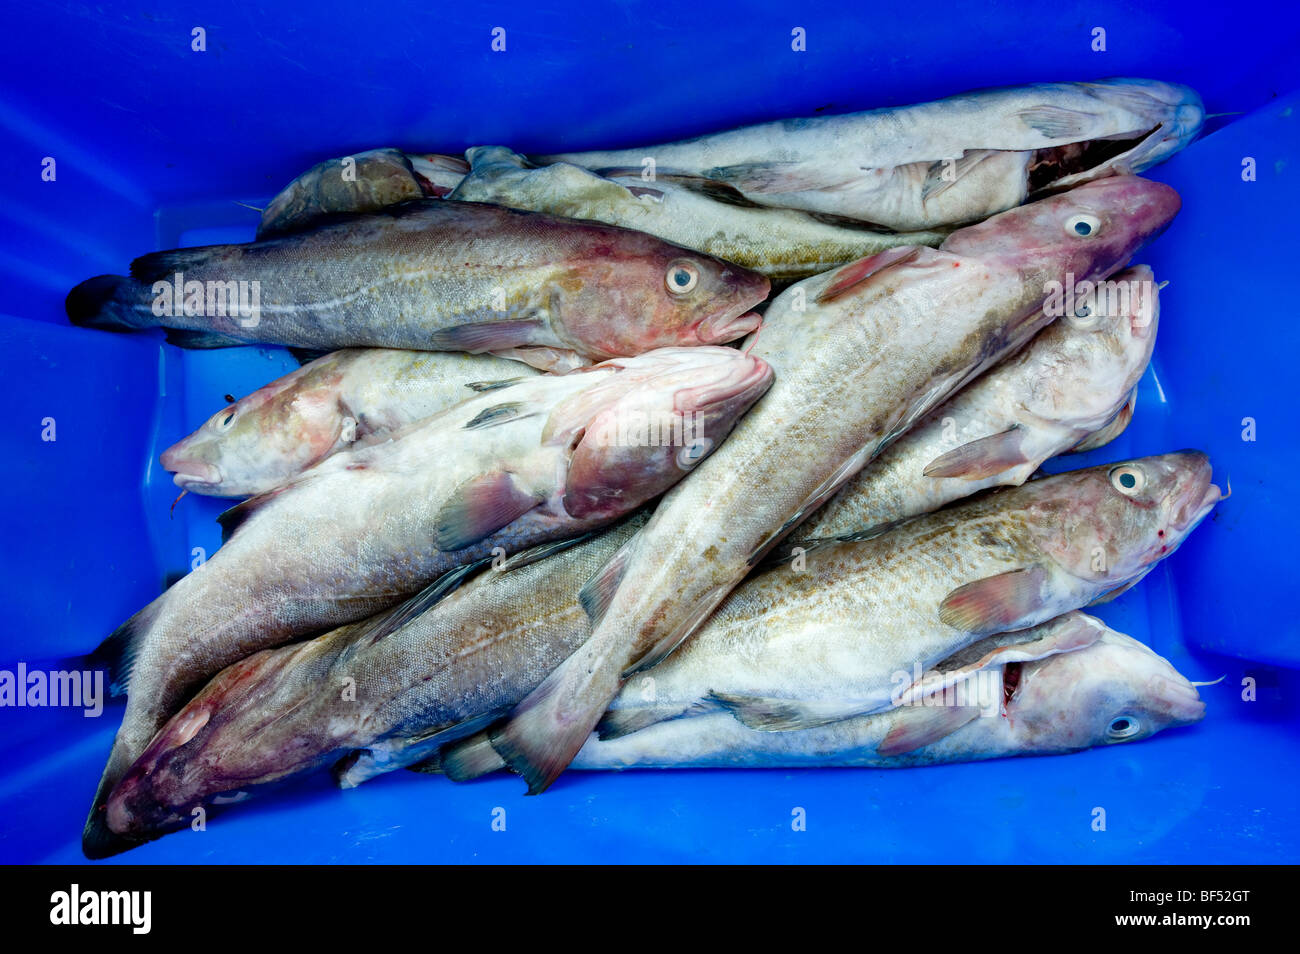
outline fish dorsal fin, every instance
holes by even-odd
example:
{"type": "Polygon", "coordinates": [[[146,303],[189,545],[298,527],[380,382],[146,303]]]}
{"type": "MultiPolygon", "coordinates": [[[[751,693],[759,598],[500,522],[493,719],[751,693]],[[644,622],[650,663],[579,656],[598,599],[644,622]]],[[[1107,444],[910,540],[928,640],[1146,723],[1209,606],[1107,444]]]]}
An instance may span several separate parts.
{"type": "Polygon", "coordinates": [[[818,294],[815,299],[816,304],[822,304],[838,298],[853,289],[859,289],[871,278],[890,266],[916,259],[921,253],[921,246],[899,246],[845,265],[833,273],[829,282],[818,294]]]}
{"type": "Polygon", "coordinates": [[[273,499],[299,481],[294,481],[288,484],[249,498],[223,511],[216,519],[221,528],[223,546],[233,536],[244,523],[273,499]]]}
{"type": "Polygon", "coordinates": [[[590,540],[603,531],[591,531],[574,537],[543,543],[515,553],[495,568],[494,572],[503,573],[522,568],[590,540]]]}
{"type": "Polygon", "coordinates": [[[435,519],[434,546],[441,551],[461,550],[481,540],[517,519],[544,501],[548,495],[526,488],[514,474],[505,470],[495,470],[473,477],[461,484],[442,505],[435,519]]]}
{"type": "Polygon", "coordinates": [[[1018,628],[1031,620],[1034,615],[1050,608],[1043,592],[1050,576],[1043,566],[1036,564],[968,583],[953,590],[939,604],[939,618],[945,624],[966,632],[981,634],[995,633],[1018,628]]]}
{"type": "Polygon", "coordinates": [[[521,402],[506,402],[483,409],[473,418],[462,425],[464,430],[472,430],[490,427],[525,417],[533,416],[536,412],[524,413],[525,405],[521,402]]]}
{"type": "Polygon", "coordinates": [[[935,706],[931,707],[911,707],[894,710],[897,714],[894,724],[877,748],[877,753],[883,757],[892,757],[910,752],[940,740],[979,716],[980,708],[973,706],[935,706]]]}
{"type": "Polygon", "coordinates": [[[959,478],[967,480],[982,480],[1029,462],[1023,451],[1024,431],[1017,425],[1005,431],[977,439],[962,445],[937,457],[924,468],[923,476],[933,478],[959,478]]]}
{"type": "Polygon", "coordinates": [[[761,161],[715,167],[704,172],[704,177],[725,182],[745,194],[766,195],[826,189],[845,184],[849,179],[841,172],[832,172],[825,163],[809,161],[761,161]]]}

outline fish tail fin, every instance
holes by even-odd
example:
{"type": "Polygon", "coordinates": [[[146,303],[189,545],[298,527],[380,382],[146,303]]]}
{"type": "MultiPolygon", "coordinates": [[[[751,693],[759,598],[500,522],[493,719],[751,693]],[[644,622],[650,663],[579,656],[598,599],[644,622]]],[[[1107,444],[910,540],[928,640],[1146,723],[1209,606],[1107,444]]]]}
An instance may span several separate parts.
{"type": "Polygon", "coordinates": [[[118,834],[109,827],[107,816],[107,803],[113,790],[132,764],[132,760],[119,732],[100,780],[83,830],[82,841],[82,850],[85,857],[92,861],[120,854],[145,842],[118,834]]]}
{"type": "MultiPolygon", "coordinates": [[[[439,753],[439,770],[455,782],[466,782],[506,768],[507,764],[493,747],[489,734],[485,731],[460,741],[439,753]]],[[[435,771],[431,768],[424,768],[427,762],[411,768],[423,771],[435,771]]]]}
{"type": "Polygon", "coordinates": [[[528,783],[530,795],[544,792],[565,769],[585,743],[620,687],[622,671],[625,661],[603,648],[597,631],[588,642],[558,667],[515,708],[507,722],[489,731],[493,748],[512,770],[520,774],[528,783]]]}
{"type": "Polygon", "coordinates": [[[148,307],[140,307],[148,302],[139,283],[128,277],[110,274],[98,276],[81,282],[70,291],[65,301],[65,310],[71,323],[77,326],[116,332],[129,332],[157,326],[158,322],[148,307]]]}
{"type": "Polygon", "coordinates": [[[85,657],[86,668],[105,668],[109,671],[110,695],[119,696],[127,692],[138,648],[154,623],[166,593],[139,611],[118,627],[95,649],[85,657]]]}
{"type": "Polygon", "coordinates": [[[157,281],[173,281],[176,275],[205,265],[229,247],[223,246],[201,246],[196,247],[166,250],[146,254],[133,260],[130,266],[130,275],[140,285],[151,285],[157,281]]]}

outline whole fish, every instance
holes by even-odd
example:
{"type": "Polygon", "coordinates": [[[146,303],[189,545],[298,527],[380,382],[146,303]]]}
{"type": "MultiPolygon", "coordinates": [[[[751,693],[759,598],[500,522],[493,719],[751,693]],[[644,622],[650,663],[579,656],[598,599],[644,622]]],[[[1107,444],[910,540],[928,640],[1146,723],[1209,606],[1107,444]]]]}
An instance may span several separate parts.
{"type": "Polygon", "coordinates": [[[251,496],[279,487],[320,461],[359,442],[372,443],[409,424],[485,392],[503,387],[538,373],[526,365],[490,355],[386,349],[345,349],[320,357],[218,411],[196,431],[167,449],[161,456],[162,467],[174,474],[174,483],[188,491],[215,496],[251,496]]]}
{"type": "Polygon", "coordinates": [[[1029,755],[1063,754],[1093,747],[1143,740],[1167,728],[1192,724],[1203,718],[1205,707],[1195,687],[1166,660],[1132,638],[1102,626],[1099,639],[1084,648],[1031,661],[1009,663],[981,675],[994,675],[1005,701],[1000,714],[983,707],[978,690],[965,695],[979,704],[962,706],[963,694],[955,691],[956,713],[918,703],[809,729],[766,733],[748,728],[725,713],[666,721],[615,740],[590,739],[572,763],[578,769],[849,766],[891,768],[1029,755]]]}
{"type": "Polygon", "coordinates": [[[1199,96],[1186,86],[1142,79],[1113,79],[1094,83],[1052,83],[978,91],[923,104],[848,114],[769,122],[674,143],[630,149],[562,153],[538,158],[541,163],[568,162],[609,176],[611,170],[641,172],[652,159],[656,174],[685,174],[723,182],[759,204],[851,217],[896,230],[926,229],[975,221],[1046,193],[1112,174],[1136,173],[1176,153],[1198,133],[1205,116],[1199,96]]]}
{"type": "Polygon", "coordinates": [[[772,370],[762,361],[730,348],[664,349],[602,364],[581,373],[529,378],[410,425],[382,442],[341,452],[312,468],[286,487],[244,502],[221,517],[229,539],[211,559],[170,588],[111,635],[101,654],[121,658],[115,685],[129,671],[128,705],[83,836],[83,849],[91,858],[120,850],[103,820],[103,800],[166,719],[211,675],[251,653],[368,616],[395,604],[450,569],[606,525],[662,492],[709,453],[772,382],[772,370]],[[677,424],[682,441],[643,439],[646,418],[677,424]]]}
{"type": "Polygon", "coordinates": [[[751,350],[775,368],[776,384],[723,450],[661,503],[651,521],[586,588],[585,600],[597,625],[589,641],[519,705],[506,725],[493,730],[493,745],[537,792],[548,786],[577,752],[616,693],[628,667],[648,667],[666,656],[703,621],[761,557],[913,422],[973,377],[1026,342],[1050,320],[1043,308],[1053,282],[1096,280],[1124,265],[1135,250],[1164,228],[1178,210],[1178,196],[1170,187],[1132,177],[1111,177],[1009,212],[952,234],[939,249],[894,249],[792,286],[771,305],[751,350]]]}
{"type": "MultiPolygon", "coordinates": [[[[622,735],[663,719],[727,710],[752,729],[799,729],[895,706],[899,673],[917,678],[980,637],[1033,626],[1127,589],[1178,546],[1221,497],[1203,453],[1181,452],[1095,467],[1036,480],[914,518],[889,531],[858,541],[815,544],[793,563],[749,579],[730,594],[704,626],[673,655],[624,687],[601,722],[601,736],[622,735]]],[[[1068,629],[1052,634],[1052,641],[1076,639],[1068,629]]],[[[921,688],[903,683],[910,694],[921,688]]]]}
{"type": "Polygon", "coordinates": [[[1103,295],[1076,302],[1076,311],[1043,329],[1022,351],[991,370],[921,420],[852,480],[800,528],[799,537],[809,539],[854,533],[935,509],[989,487],[1024,483],[1046,459],[1068,451],[1090,436],[1096,447],[1119,419],[1127,424],[1131,395],[1150,360],[1158,324],[1158,290],[1150,269],[1140,265],[1105,280],[1103,295]]]}
{"type": "Polygon", "coordinates": [[[499,353],[548,370],[567,369],[613,357],[636,355],[659,347],[723,344],[755,330],[760,319],[748,310],[767,297],[769,280],[755,273],[632,230],[480,204],[429,199],[404,204],[285,237],[243,245],[210,246],[152,253],[132,262],[131,277],[101,276],[79,284],[68,296],[65,309],[74,324],[117,331],[166,326],[170,341],[190,347],[222,347],[258,342],[321,350],[361,346],[499,353]]]}
{"type": "Polygon", "coordinates": [[[112,793],[107,806],[108,825],[115,833],[138,839],[156,836],[190,817],[195,806],[213,807],[260,793],[265,786],[338,763],[334,771],[346,786],[422,759],[504,713],[586,638],[590,624],[576,596],[583,582],[646,521],[640,513],[584,541],[541,545],[480,573],[446,596],[449,583],[440,580],[407,604],[371,620],[342,627],[310,641],[261,652],[238,661],[217,675],[161,729],[112,793]]]}
{"type": "Polygon", "coordinates": [[[409,156],[396,149],[383,148],[321,162],[298,177],[276,196],[263,212],[256,237],[260,240],[305,230],[319,225],[333,213],[369,213],[406,201],[428,197],[442,197],[449,193],[468,171],[468,163],[459,157],[437,155],[409,156]]]}
{"type": "Polygon", "coordinates": [[[537,168],[520,155],[501,147],[480,147],[466,152],[473,169],[447,198],[485,202],[633,228],[752,269],[777,282],[789,283],[872,254],[903,245],[939,245],[945,233],[874,231],[852,220],[836,220],[793,210],[765,207],[748,200],[724,183],[688,177],[658,176],[647,182],[639,175],[606,178],[566,162],[537,168]]]}

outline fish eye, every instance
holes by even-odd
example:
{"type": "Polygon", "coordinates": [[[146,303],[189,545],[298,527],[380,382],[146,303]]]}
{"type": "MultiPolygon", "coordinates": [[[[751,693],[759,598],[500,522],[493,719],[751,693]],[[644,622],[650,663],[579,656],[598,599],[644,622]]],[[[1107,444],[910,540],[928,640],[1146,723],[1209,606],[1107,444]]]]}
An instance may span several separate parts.
{"type": "Polygon", "coordinates": [[[694,265],[686,261],[679,260],[672,263],[668,267],[665,280],[668,291],[673,294],[679,295],[689,293],[697,286],[699,279],[699,271],[694,265]]]}
{"type": "Polygon", "coordinates": [[[1092,215],[1080,213],[1070,217],[1065,224],[1066,233],[1081,237],[1089,237],[1094,235],[1101,229],[1101,223],[1099,219],[1092,215]]]}
{"type": "Polygon", "coordinates": [[[231,425],[236,414],[236,409],[233,407],[224,412],[224,416],[220,415],[219,426],[223,429],[229,428],[231,425]]]}
{"type": "Polygon", "coordinates": [[[1112,469],[1109,475],[1113,487],[1121,493],[1133,497],[1144,489],[1146,482],[1145,473],[1139,468],[1133,465],[1121,465],[1112,469]]]}
{"type": "Polygon", "coordinates": [[[1126,715],[1121,715],[1111,720],[1106,731],[1108,739],[1115,741],[1121,741],[1131,738],[1139,732],[1141,727],[1140,723],[1136,718],[1126,715]]]}

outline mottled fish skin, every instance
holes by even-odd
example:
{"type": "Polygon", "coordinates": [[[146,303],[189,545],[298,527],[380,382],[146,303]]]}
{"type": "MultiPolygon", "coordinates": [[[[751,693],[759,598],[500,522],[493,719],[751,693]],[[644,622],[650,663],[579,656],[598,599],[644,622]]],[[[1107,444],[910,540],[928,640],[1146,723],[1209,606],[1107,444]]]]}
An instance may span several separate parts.
{"type": "Polygon", "coordinates": [[[721,605],[705,625],[670,658],[630,681],[613,701],[602,725],[602,735],[619,734],[620,727],[728,709],[750,727],[800,728],[892,707],[898,675],[918,676],[983,636],[1038,625],[1132,584],[1173,551],[1221,497],[1204,454],[1181,452],[1075,471],[1008,488],[922,516],[862,541],[814,543],[792,562],[744,581],[721,605]],[[1123,488],[1118,475],[1136,475],[1142,490],[1123,488]]]}
{"type": "Polygon", "coordinates": [[[381,148],[321,162],[296,178],[271,201],[263,212],[256,236],[259,241],[315,227],[330,215],[342,213],[368,213],[409,200],[444,196],[469,169],[464,160],[449,156],[409,157],[395,148],[381,148]]]}
{"type": "Polygon", "coordinates": [[[940,249],[897,249],[795,285],[774,301],[750,349],[774,367],[777,383],[727,443],[696,475],[667,495],[650,522],[590,588],[598,624],[590,641],[517,708],[508,724],[493,733],[493,746],[538,792],[549,786],[580,747],[615,694],[628,667],[652,665],[690,635],[760,558],[914,421],[983,370],[1021,346],[1049,321],[1042,308],[1052,282],[1101,278],[1125,264],[1134,251],[1169,224],[1179,206],[1174,189],[1133,177],[1112,177],[1006,213],[951,235],[940,249]]]}
{"type": "Polygon", "coordinates": [[[798,537],[809,539],[855,533],[933,510],[986,488],[1024,483],[1047,458],[1067,452],[1090,435],[1107,427],[1128,405],[1132,393],[1150,360],[1158,325],[1158,289],[1149,267],[1138,265],[1106,280],[1111,289],[1124,289],[1114,300],[1121,306],[1108,310],[1081,301],[1075,306],[1087,314],[1066,316],[1045,328],[1022,351],[993,368],[930,413],[880,455],[799,528],[798,537]],[[927,469],[957,456],[944,476],[926,476],[927,469]]]}
{"type": "Polygon", "coordinates": [[[1092,83],[1054,83],[977,91],[929,103],[850,114],[770,122],[668,144],[620,150],[563,153],[536,158],[540,163],[569,162],[607,175],[609,169],[642,169],[645,159],[653,159],[657,174],[683,173],[725,182],[756,203],[855,218],[897,230],[927,229],[975,221],[1013,207],[1047,189],[1059,189],[1112,174],[1137,173],[1176,152],[1197,135],[1205,116],[1199,96],[1186,86],[1142,79],[1115,79],[1092,83]]]}
{"type": "Polygon", "coordinates": [[[1089,748],[1145,739],[1167,728],[1193,724],[1203,718],[1205,707],[1192,683],[1148,647],[1093,620],[1102,630],[1098,641],[1081,649],[988,672],[1002,674],[999,687],[1010,693],[1001,713],[980,707],[959,716],[938,706],[912,705],[807,729],[768,733],[747,728],[726,713],[663,722],[607,742],[592,736],[571,765],[577,769],[789,767],[909,767],[1017,756],[1063,754],[1089,748]],[[915,749],[899,739],[925,742],[915,749]]]}
{"type": "Polygon", "coordinates": [[[161,729],[112,794],[107,807],[108,824],[118,834],[143,839],[189,822],[193,809],[260,793],[263,787],[306,772],[323,769],[349,755],[335,772],[349,788],[371,776],[413,763],[504,712],[537,685],[589,633],[589,621],[576,596],[582,585],[646,520],[641,513],[604,532],[534,562],[493,566],[390,632],[376,629],[374,622],[347,625],[307,642],[257,653],[223,670],[161,729]]]}
{"type": "Polygon", "coordinates": [[[240,505],[233,534],[215,555],[122,626],[110,639],[130,673],[127,708],[83,836],[83,850],[94,858],[121,849],[104,827],[103,801],[158,728],[206,678],[251,653],[374,614],[406,598],[443,573],[491,556],[499,546],[508,554],[547,541],[576,535],[624,516],[677,481],[721,440],[771,383],[771,369],[760,360],[729,348],[682,348],[608,362],[578,374],[533,377],[410,425],[385,441],[335,454],[286,487],[240,505]],[[608,423],[646,412],[698,416],[696,426],[712,443],[687,456],[681,447],[619,444],[608,423]]]}
{"type": "Polygon", "coordinates": [[[905,245],[938,246],[946,236],[943,232],[892,232],[790,210],[757,205],[724,183],[687,177],[601,176],[567,162],[536,168],[522,156],[502,147],[479,147],[466,152],[473,168],[448,198],[491,203],[574,218],[589,219],[636,229],[757,271],[776,283],[787,284],[887,249],[905,245]]]}
{"type": "Polygon", "coordinates": [[[177,343],[212,348],[259,341],[321,351],[355,346],[503,353],[551,371],[665,347],[728,343],[756,329],[760,319],[748,311],[768,295],[769,280],[748,270],[628,229],[481,204],[430,199],[407,203],[288,236],[249,244],[182,249],[143,256],[132,264],[132,278],[100,276],[74,287],[65,305],[73,323],[120,332],[164,325],[177,343]],[[155,283],[173,284],[178,273],[185,282],[257,282],[258,306],[247,315],[156,314],[155,283]]]}
{"type": "Polygon", "coordinates": [[[256,495],[280,487],[318,462],[359,442],[374,442],[413,422],[449,408],[499,384],[535,376],[538,372],[522,363],[489,355],[385,349],[344,349],[316,359],[218,411],[196,431],[167,449],[161,456],[162,467],[173,474],[176,485],[192,493],[231,497],[256,495]]]}

